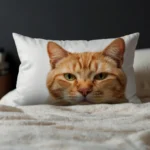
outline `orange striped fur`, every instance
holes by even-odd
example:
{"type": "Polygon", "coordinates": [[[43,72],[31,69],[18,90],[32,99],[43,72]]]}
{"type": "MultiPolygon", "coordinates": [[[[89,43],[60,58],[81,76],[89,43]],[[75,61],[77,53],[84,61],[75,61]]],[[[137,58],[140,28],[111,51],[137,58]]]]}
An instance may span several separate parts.
{"type": "Polygon", "coordinates": [[[126,77],[122,69],[123,58],[125,46],[123,39],[119,38],[115,40],[102,51],[98,52],[71,53],[65,50],[54,42],[49,42],[47,46],[48,54],[50,58],[50,65],[52,66],[52,70],[48,73],[47,80],[47,87],[52,97],[49,102],[51,103],[49,104],[60,105],[95,104],[106,103],[119,103],[126,102],[125,95],[126,81],[126,77]],[[69,73],[77,77],[72,81],[68,81],[64,76],[65,73],[69,73]],[[105,79],[99,80],[94,77],[100,73],[104,73],[107,75],[105,79]]]}

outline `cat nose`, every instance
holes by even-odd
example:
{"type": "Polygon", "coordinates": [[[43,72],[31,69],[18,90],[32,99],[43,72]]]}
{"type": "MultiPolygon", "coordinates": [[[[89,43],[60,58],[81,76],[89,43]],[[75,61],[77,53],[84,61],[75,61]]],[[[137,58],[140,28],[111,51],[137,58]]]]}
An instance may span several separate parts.
{"type": "Polygon", "coordinates": [[[81,88],[77,90],[84,96],[86,96],[93,90],[91,88],[81,88]]]}

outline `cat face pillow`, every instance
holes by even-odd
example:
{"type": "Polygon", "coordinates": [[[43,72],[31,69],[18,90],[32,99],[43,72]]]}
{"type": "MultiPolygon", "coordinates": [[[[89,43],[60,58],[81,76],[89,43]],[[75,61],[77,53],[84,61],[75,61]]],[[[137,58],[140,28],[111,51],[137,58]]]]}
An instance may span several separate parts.
{"type": "Polygon", "coordinates": [[[0,101],[0,104],[8,105],[12,106],[44,104],[48,103],[62,105],[88,104],[107,103],[119,103],[125,101],[126,98],[128,102],[139,103],[140,99],[136,95],[136,87],[133,67],[134,53],[139,37],[139,33],[135,33],[123,36],[115,41],[116,38],[91,40],[90,41],[82,40],[48,40],[28,37],[13,32],[13,37],[15,42],[19,58],[21,63],[19,67],[19,71],[17,79],[16,88],[3,97],[0,101]]]}
{"type": "Polygon", "coordinates": [[[70,53],[57,44],[53,42],[48,42],[47,49],[50,60],[51,69],[48,74],[47,81],[47,87],[51,96],[49,100],[49,104],[60,105],[65,105],[88,104],[111,103],[119,103],[126,102],[125,93],[126,83],[126,75],[122,69],[123,59],[125,48],[125,44],[123,38],[118,38],[108,45],[103,51],[97,52],[70,53]]]}

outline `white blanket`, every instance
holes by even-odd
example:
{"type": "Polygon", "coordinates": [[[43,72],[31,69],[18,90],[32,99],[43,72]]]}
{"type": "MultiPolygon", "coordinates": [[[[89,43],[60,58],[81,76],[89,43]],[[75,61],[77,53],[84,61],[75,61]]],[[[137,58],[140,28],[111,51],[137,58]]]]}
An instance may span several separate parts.
{"type": "Polygon", "coordinates": [[[0,150],[150,150],[150,103],[138,104],[131,104],[122,104],[110,105],[104,104],[100,105],[80,106],[58,106],[44,105],[26,106],[22,106],[17,108],[0,105],[0,150]]]}

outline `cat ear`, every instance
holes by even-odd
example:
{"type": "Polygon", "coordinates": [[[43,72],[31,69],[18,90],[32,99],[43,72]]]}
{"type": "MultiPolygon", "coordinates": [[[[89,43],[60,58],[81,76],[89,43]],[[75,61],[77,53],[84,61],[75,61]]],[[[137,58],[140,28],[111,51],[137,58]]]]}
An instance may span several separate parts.
{"type": "Polygon", "coordinates": [[[119,68],[122,66],[124,53],[125,49],[125,43],[123,39],[122,38],[118,38],[115,40],[106,47],[103,51],[103,55],[112,59],[117,62],[117,64],[119,68]]]}
{"type": "Polygon", "coordinates": [[[65,57],[67,57],[69,54],[69,52],[68,52],[62,48],[62,47],[57,44],[53,42],[48,42],[47,47],[48,54],[50,59],[50,62],[52,66],[52,68],[56,68],[55,67],[57,63],[58,62],[65,57]]]}

